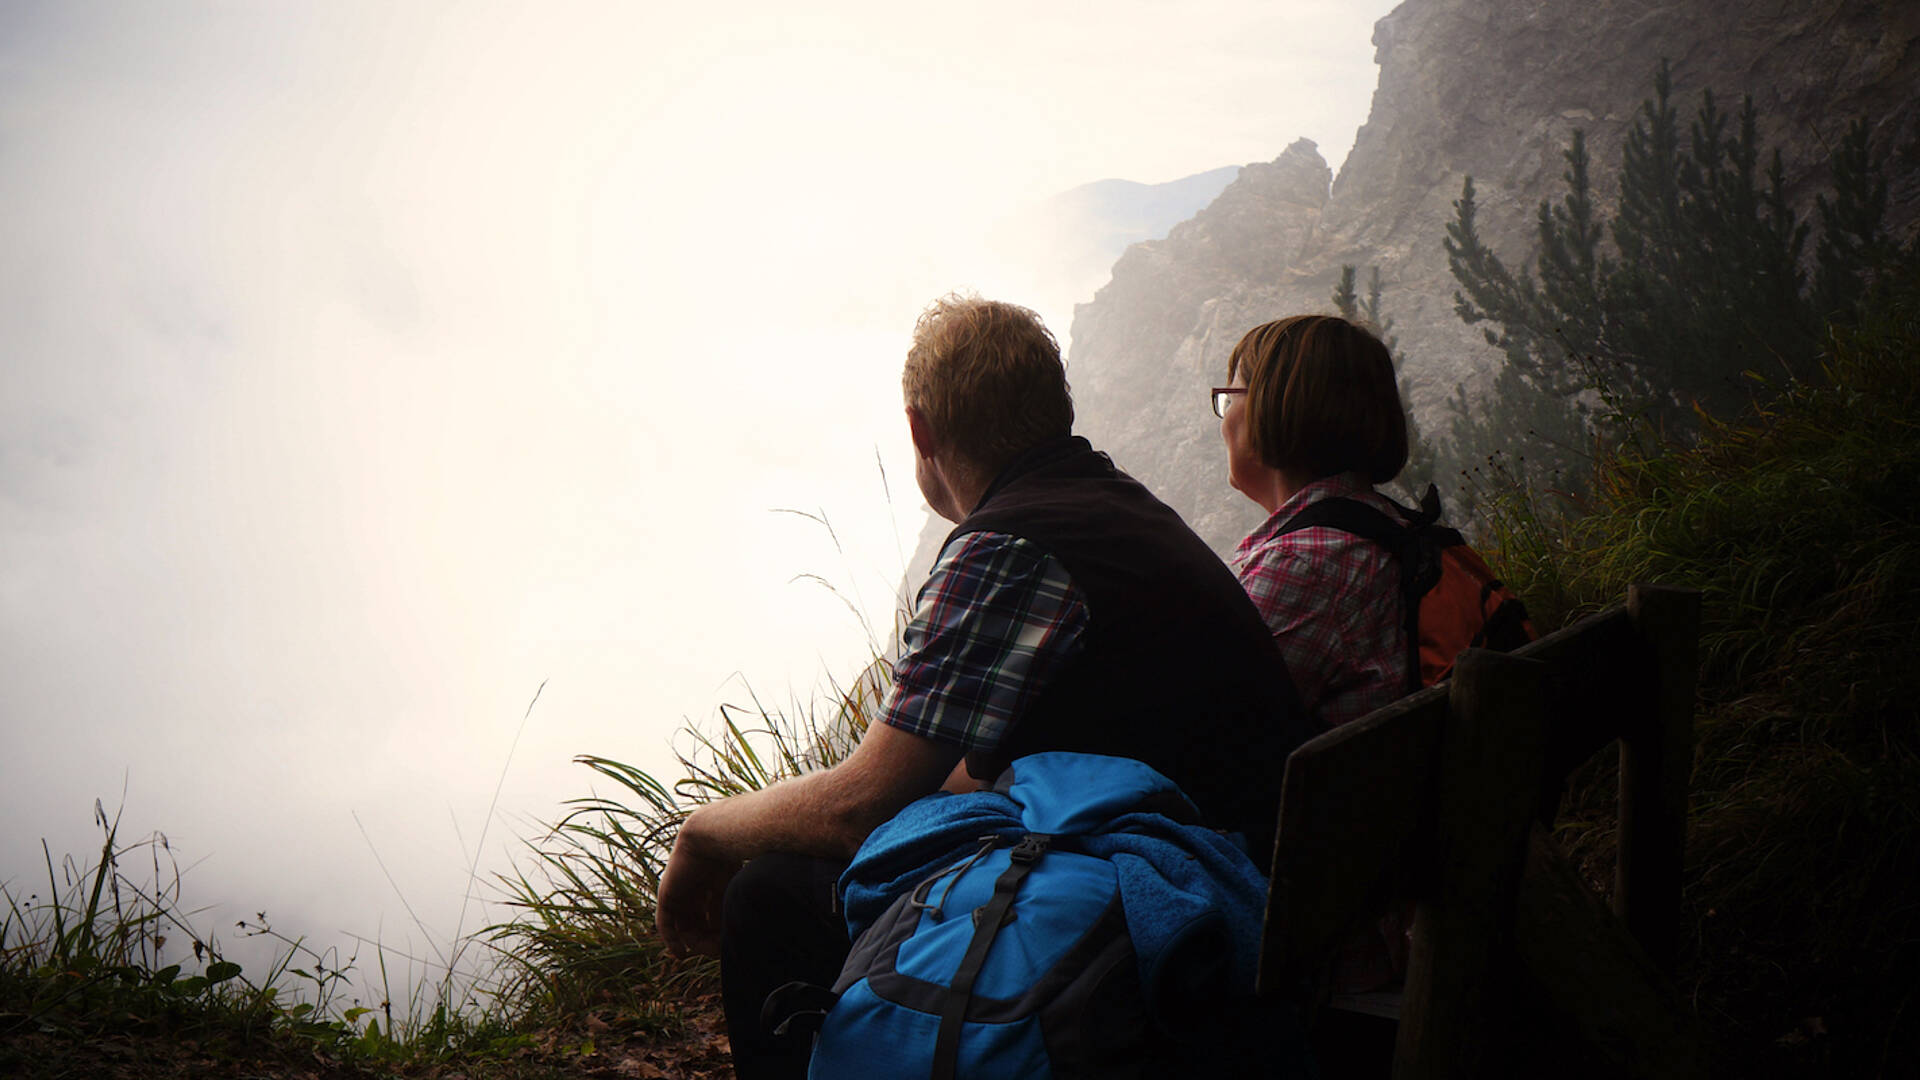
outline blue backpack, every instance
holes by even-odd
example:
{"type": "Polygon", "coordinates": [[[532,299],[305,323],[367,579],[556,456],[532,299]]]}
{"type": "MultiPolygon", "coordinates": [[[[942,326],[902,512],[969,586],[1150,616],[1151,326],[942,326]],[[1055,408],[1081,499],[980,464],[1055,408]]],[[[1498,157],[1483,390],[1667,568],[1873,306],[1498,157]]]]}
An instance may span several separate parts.
{"type": "Polygon", "coordinates": [[[1267,883],[1236,843],[1198,824],[1198,812],[1171,781],[1137,760],[1086,754],[1044,753],[1017,759],[992,791],[922,798],[872,833],[840,881],[853,947],[820,1022],[809,1075],[814,1078],[1108,1077],[1181,1075],[1208,1061],[1215,1075],[1236,1074],[1250,1037],[1259,1043],[1259,1075],[1311,1075],[1287,1066],[1306,1057],[1298,1025],[1253,1000],[1254,969],[1267,883]]]}

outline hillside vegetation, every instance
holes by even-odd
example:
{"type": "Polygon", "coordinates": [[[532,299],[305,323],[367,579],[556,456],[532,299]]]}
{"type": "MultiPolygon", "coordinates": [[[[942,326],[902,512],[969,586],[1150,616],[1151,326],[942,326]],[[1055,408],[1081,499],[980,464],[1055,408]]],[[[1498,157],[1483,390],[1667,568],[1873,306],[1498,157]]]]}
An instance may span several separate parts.
{"type": "MultiPolygon", "coordinates": [[[[1909,273],[1867,303],[1855,325],[1829,330],[1816,377],[1757,390],[1763,403],[1738,422],[1700,417],[1700,436],[1687,447],[1658,446],[1644,433],[1601,459],[1580,502],[1556,513],[1542,496],[1511,494],[1490,500],[1490,530],[1505,574],[1549,627],[1619,600],[1636,580],[1699,588],[1704,594],[1699,718],[1687,860],[1686,933],[1680,981],[1715,1044],[1719,1073],[1728,1076],[1905,1076],[1920,1057],[1920,1010],[1913,971],[1920,962],[1920,896],[1911,884],[1920,860],[1920,385],[1920,277],[1909,273]]],[[[1563,835],[1596,884],[1612,881],[1611,776],[1595,773],[1575,786],[1563,835]]]]}

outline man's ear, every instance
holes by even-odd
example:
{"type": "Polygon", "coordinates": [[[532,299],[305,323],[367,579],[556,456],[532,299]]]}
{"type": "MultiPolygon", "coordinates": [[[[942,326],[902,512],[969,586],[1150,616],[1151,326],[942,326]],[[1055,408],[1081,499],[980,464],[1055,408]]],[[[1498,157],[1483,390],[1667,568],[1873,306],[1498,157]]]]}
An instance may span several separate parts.
{"type": "Polygon", "coordinates": [[[911,436],[917,455],[922,458],[929,459],[935,457],[938,449],[938,441],[934,437],[930,423],[923,412],[912,406],[906,406],[906,412],[911,436]]]}

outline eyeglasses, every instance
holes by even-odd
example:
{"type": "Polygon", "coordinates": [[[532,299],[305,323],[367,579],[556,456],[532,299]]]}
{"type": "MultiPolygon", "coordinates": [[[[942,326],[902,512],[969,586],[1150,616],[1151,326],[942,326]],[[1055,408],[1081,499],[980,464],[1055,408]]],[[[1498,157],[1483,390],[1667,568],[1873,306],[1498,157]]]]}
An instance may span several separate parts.
{"type": "Polygon", "coordinates": [[[1211,404],[1216,417],[1224,418],[1225,412],[1230,402],[1232,395],[1244,394],[1248,392],[1246,387],[1213,387],[1210,393],[1211,404]]]}

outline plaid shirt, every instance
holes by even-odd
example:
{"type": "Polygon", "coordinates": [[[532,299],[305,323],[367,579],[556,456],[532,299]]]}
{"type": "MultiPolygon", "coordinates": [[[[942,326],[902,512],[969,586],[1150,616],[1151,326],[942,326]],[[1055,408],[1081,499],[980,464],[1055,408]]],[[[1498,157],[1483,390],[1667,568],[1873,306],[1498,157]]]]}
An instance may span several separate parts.
{"type": "Polygon", "coordinates": [[[1305,707],[1329,728],[1356,719],[1404,695],[1407,678],[1406,640],[1399,597],[1399,572],[1388,553],[1374,543],[1330,527],[1311,527],[1283,536],[1274,535],[1302,508],[1331,496],[1350,497],[1391,514],[1392,502],[1374,493],[1359,474],[1349,473],[1317,480],[1300,489],[1239,545],[1231,564],[1273,634],[1305,707]]]}
{"type": "Polygon", "coordinates": [[[942,551],[917,599],[915,612],[903,634],[904,653],[894,666],[894,682],[879,719],[895,728],[973,750],[995,750],[1064,660],[1078,650],[1088,619],[1086,605],[1059,561],[1027,540],[994,532],[971,532],[953,540],[942,551]]]}

